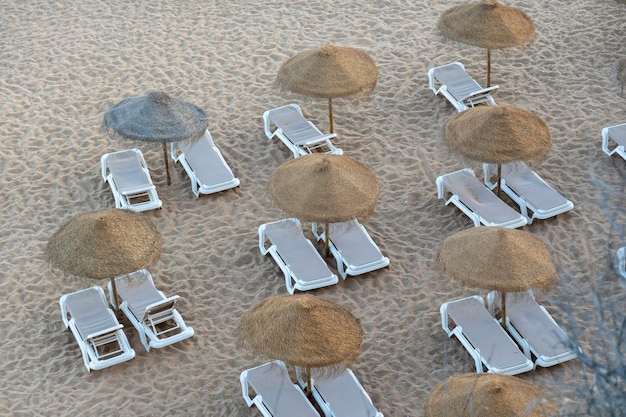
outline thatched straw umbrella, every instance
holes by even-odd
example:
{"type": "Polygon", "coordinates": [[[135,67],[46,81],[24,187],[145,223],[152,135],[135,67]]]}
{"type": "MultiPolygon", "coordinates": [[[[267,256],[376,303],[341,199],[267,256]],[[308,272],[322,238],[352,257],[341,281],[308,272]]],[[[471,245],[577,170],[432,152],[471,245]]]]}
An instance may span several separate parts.
{"type": "Polygon", "coordinates": [[[278,167],[269,181],[269,193],[273,202],[290,216],[303,220],[325,224],[325,245],[328,255],[329,223],[342,222],[357,218],[367,218],[373,213],[380,191],[380,187],[375,174],[365,165],[347,156],[328,154],[310,154],[287,161],[278,167]]]}
{"type": "Polygon", "coordinates": [[[445,11],[439,19],[439,28],[444,36],[453,40],[487,49],[487,87],[490,87],[491,57],[491,50],[507,48],[517,46],[528,46],[533,42],[536,34],[534,25],[531,19],[519,9],[502,5],[495,0],[485,0],[459,4],[445,11]]]}
{"type": "Polygon", "coordinates": [[[537,237],[526,231],[497,227],[477,227],[458,232],[445,239],[437,254],[437,260],[444,273],[471,286],[500,292],[502,296],[502,325],[506,326],[506,293],[526,291],[531,288],[547,291],[555,284],[558,278],[556,270],[545,243],[537,237]]]}
{"type": "Polygon", "coordinates": [[[511,106],[501,105],[494,106],[480,106],[471,108],[452,117],[445,125],[444,134],[450,146],[466,157],[476,161],[498,164],[498,183],[497,194],[499,194],[501,173],[501,164],[511,162],[545,158],[551,147],[551,136],[547,124],[539,117],[526,111],[511,106]]]}
{"type": "Polygon", "coordinates": [[[106,130],[111,129],[117,134],[128,139],[162,143],[168,186],[171,182],[169,170],[167,143],[189,140],[195,140],[203,135],[208,125],[208,118],[204,110],[191,103],[176,99],[164,92],[153,92],[143,96],[126,98],[109,109],[104,115],[103,126],[106,130]]]}
{"type": "Polygon", "coordinates": [[[239,344],[273,359],[279,359],[291,365],[303,367],[308,383],[307,387],[310,387],[310,369],[346,365],[356,360],[360,354],[364,332],[359,322],[345,307],[309,294],[273,296],[258,303],[244,315],[239,327],[239,344]]]}
{"type": "Polygon", "coordinates": [[[46,249],[48,260],[55,266],[73,275],[96,279],[110,279],[114,293],[115,308],[117,308],[117,297],[114,278],[149,266],[161,256],[162,242],[161,234],[149,218],[142,214],[118,209],[108,209],[80,214],[65,222],[49,239],[46,249]]]}
{"type": "Polygon", "coordinates": [[[547,397],[546,393],[539,387],[532,383],[513,376],[489,373],[471,373],[452,376],[435,388],[426,400],[425,417],[442,417],[446,416],[463,417],[489,416],[494,417],[558,417],[559,413],[555,401],[547,397]]]}
{"type": "Polygon", "coordinates": [[[377,83],[378,70],[373,58],[363,51],[355,48],[328,45],[298,53],[283,63],[278,71],[278,81],[280,85],[292,92],[308,96],[328,99],[330,132],[334,133],[332,109],[332,99],[342,97],[371,92],[377,83]]]}

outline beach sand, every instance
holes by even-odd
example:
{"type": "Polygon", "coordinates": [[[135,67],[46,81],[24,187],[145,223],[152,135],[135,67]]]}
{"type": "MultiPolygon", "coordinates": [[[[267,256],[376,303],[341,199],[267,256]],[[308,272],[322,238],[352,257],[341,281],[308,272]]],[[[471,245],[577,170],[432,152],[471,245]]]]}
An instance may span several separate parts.
{"type": "MultiPolygon", "coordinates": [[[[380,71],[377,86],[368,99],[334,101],[336,145],[377,173],[382,189],[374,215],[362,222],[390,262],[389,267],[310,292],[347,307],[360,320],[366,332],[359,361],[351,365],[376,407],[388,417],[422,416],[424,402],[431,390],[451,375],[476,371],[469,355],[455,339],[447,339],[440,325],[439,307],[444,301],[486,291],[466,287],[440,275],[435,259],[440,244],[448,236],[473,225],[465,215],[437,198],[435,177],[468,166],[479,170],[479,164],[459,158],[447,145],[441,130],[456,110],[428,89],[427,69],[459,59],[482,85],[486,82],[486,50],[444,39],[436,28],[439,15],[457,1],[217,1],[153,2],[122,1],[38,2],[0,1],[0,224],[0,312],[0,416],[260,416],[258,409],[248,409],[241,395],[239,373],[269,359],[237,347],[239,318],[256,302],[286,292],[283,275],[270,257],[259,253],[257,226],[286,217],[268,198],[267,183],[274,170],[292,156],[282,143],[265,138],[261,117],[264,111],[295,101],[322,131],[328,131],[327,101],[280,93],[274,82],[281,63],[298,52],[330,43],[363,49],[374,58],[380,71]],[[150,270],[160,291],[183,298],[178,309],[196,334],[192,339],[146,353],[129,321],[121,319],[137,358],[104,370],[87,373],[72,335],[62,324],[58,300],[61,295],[104,282],[72,276],[46,264],[45,243],[63,222],[82,212],[115,207],[112,194],[100,175],[100,158],[104,153],[135,147],[142,149],[164,208],[146,212],[163,234],[163,254],[150,270]],[[161,146],[113,138],[100,130],[105,111],[123,99],[161,90],[202,107],[209,114],[209,131],[242,185],[236,189],[195,199],[182,167],[172,166],[172,184],[167,186],[161,146]]],[[[576,205],[573,211],[522,228],[543,239],[558,262],[560,284],[551,295],[550,313],[572,333],[576,329],[583,350],[592,351],[597,340],[592,292],[611,297],[624,296],[615,273],[607,273],[618,247],[624,246],[624,160],[601,153],[601,128],[626,122],[626,99],[613,71],[615,62],[626,55],[626,8],[612,1],[590,0],[520,1],[514,4],[531,16],[537,29],[536,41],[529,47],[492,51],[492,83],[501,86],[494,97],[497,103],[516,106],[541,116],[550,128],[554,145],[548,158],[535,170],[576,205]]],[[[564,414],[577,408],[580,398],[558,387],[581,383],[578,360],[520,375],[554,394],[564,414]]]]}

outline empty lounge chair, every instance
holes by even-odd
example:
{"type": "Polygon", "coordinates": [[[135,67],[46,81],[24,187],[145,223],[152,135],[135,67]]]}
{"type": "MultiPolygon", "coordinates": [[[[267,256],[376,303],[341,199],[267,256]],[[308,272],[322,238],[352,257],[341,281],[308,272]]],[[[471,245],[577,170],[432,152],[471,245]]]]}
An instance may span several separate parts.
{"type": "MultiPolygon", "coordinates": [[[[119,307],[139,333],[141,343],[148,352],[152,348],[161,348],[194,336],[193,328],[187,327],[182,317],[175,307],[180,297],[176,295],[168,297],[156,289],[150,273],[145,269],[114,278],[118,296],[122,301],[119,307]]],[[[113,298],[113,291],[109,282],[109,294],[113,298]]],[[[111,304],[115,306],[115,300],[111,300],[111,304]]]]}
{"type": "Polygon", "coordinates": [[[243,371],[240,376],[243,397],[248,407],[256,406],[263,416],[268,417],[321,417],[300,388],[290,380],[286,366],[283,362],[277,360],[243,371]]]}
{"type": "Polygon", "coordinates": [[[498,87],[497,85],[483,88],[466,72],[463,64],[458,61],[438,67],[432,68],[428,71],[429,86],[435,95],[441,94],[460,112],[479,104],[485,103],[495,105],[495,100],[491,97],[490,93],[494,92],[498,87]]]}
{"type": "Polygon", "coordinates": [[[296,157],[316,152],[336,154],[340,155],[343,153],[341,149],[335,147],[330,140],[337,136],[333,133],[329,134],[324,134],[311,122],[304,117],[300,107],[296,104],[290,104],[280,107],[264,112],[263,117],[265,134],[270,140],[275,136],[279,138],[291,151],[294,157],[296,157]]]}
{"type": "Polygon", "coordinates": [[[208,130],[206,130],[203,136],[197,140],[192,142],[171,142],[171,154],[174,161],[180,163],[185,170],[191,181],[192,192],[198,197],[201,194],[209,194],[237,187],[240,183],[239,179],[235,177],[219,150],[215,145],[208,130]]]}
{"type": "Polygon", "coordinates": [[[621,124],[603,128],[601,132],[602,140],[602,150],[609,156],[616,153],[626,160],[626,123],[623,124],[621,124]]]}
{"type": "MultiPolygon", "coordinates": [[[[564,197],[557,191],[543,180],[535,171],[531,171],[523,162],[514,162],[501,165],[501,189],[513,200],[517,203],[522,214],[527,220],[528,224],[532,223],[534,219],[544,219],[558,215],[573,209],[573,203],[564,197]]],[[[492,190],[498,185],[490,181],[497,169],[497,165],[491,164],[483,164],[484,178],[485,184],[492,190]]]]}
{"type": "Polygon", "coordinates": [[[310,240],[303,235],[300,222],[295,217],[264,224],[259,227],[259,245],[262,255],[269,253],[283,271],[288,292],[292,295],[296,290],[305,291],[332,285],[338,283],[338,277],[331,271],[310,240]]]}
{"type": "Polygon", "coordinates": [[[451,203],[456,206],[471,219],[476,227],[482,225],[515,228],[528,224],[526,218],[501,200],[493,192],[477,179],[473,170],[468,168],[440,176],[436,180],[438,192],[438,198],[444,199],[446,205],[451,203]]]}
{"type": "Polygon", "coordinates": [[[80,348],[84,363],[88,371],[101,369],[127,361],[135,357],[135,352],[130,346],[126,337],[122,330],[123,326],[118,321],[114,313],[108,306],[105,294],[101,287],[94,286],[86,289],[63,295],[59,300],[64,325],[71,330],[80,348]]]}
{"type": "Polygon", "coordinates": [[[519,348],[513,339],[508,335],[504,329],[485,307],[482,297],[476,295],[442,304],[440,310],[443,329],[449,337],[455,336],[470,354],[474,360],[477,373],[483,372],[483,365],[491,373],[496,373],[512,375],[523,373],[534,369],[534,364],[519,348]],[[450,330],[450,319],[453,323],[454,327],[450,330]]]}
{"type": "Polygon", "coordinates": [[[101,158],[101,167],[103,180],[108,183],[115,199],[116,208],[127,209],[137,212],[159,208],[161,208],[162,204],[158,197],[156,189],[151,179],[150,174],[142,154],[138,149],[129,149],[121,151],[104,154],[101,158]]]}
{"type": "MultiPolygon", "coordinates": [[[[329,247],[336,261],[338,271],[344,280],[348,274],[354,276],[389,266],[389,259],[383,255],[366,230],[356,219],[350,221],[330,224],[329,247]]],[[[316,223],[312,223],[312,231],[317,240],[320,241],[325,239],[325,232],[322,225],[316,223]]]]}

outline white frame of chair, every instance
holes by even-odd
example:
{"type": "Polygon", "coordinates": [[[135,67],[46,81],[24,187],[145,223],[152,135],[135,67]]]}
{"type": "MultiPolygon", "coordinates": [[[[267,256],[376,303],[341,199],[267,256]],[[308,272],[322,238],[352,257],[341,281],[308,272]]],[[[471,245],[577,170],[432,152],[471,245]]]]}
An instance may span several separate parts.
{"type": "Polygon", "coordinates": [[[297,104],[293,103],[268,110],[263,113],[264,130],[265,134],[270,141],[277,136],[289,149],[295,158],[316,152],[343,155],[342,149],[335,146],[330,140],[336,137],[336,133],[324,134],[312,122],[305,118],[301,109],[297,104]],[[311,137],[310,140],[296,143],[291,139],[287,135],[280,126],[276,125],[271,116],[275,112],[279,111],[288,108],[293,108],[301,115],[302,121],[307,123],[312,131],[317,134],[311,137]]]}
{"type": "Polygon", "coordinates": [[[185,146],[177,141],[170,144],[170,153],[174,163],[179,162],[186,172],[191,182],[192,193],[198,198],[200,194],[211,194],[230,189],[240,185],[240,181],[233,173],[220,151],[215,144],[210,133],[207,129],[202,137],[196,140],[200,141],[205,140],[215,153],[215,156],[229,173],[232,178],[227,181],[213,184],[206,184],[198,177],[197,173],[190,164],[186,155],[181,146],[185,146]]]}
{"type": "Polygon", "coordinates": [[[626,128],[626,122],[621,124],[605,127],[601,130],[602,142],[602,149],[604,153],[610,156],[616,153],[626,160],[626,138],[619,138],[619,141],[616,141],[614,137],[611,137],[611,131],[616,128],[621,130],[626,128]],[[616,145],[612,148],[609,148],[613,144],[616,145]],[[621,142],[623,139],[623,143],[621,142]]]}
{"type": "Polygon", "coordinates": [[[125,209],[138,212],[160,208],[162,207],[162,203],[157,194],[156,188],[153,183],[145,160],[140,150],[135,148],[125,150],[107,153],[101,156],[101,174],[104,182],[108,183],[114,197],[116,208],[125,209]],[[114,174],[109,169],[108,161],[111,157],[123,153],[134,153],[137,160],[137,166],[135,167],[141,171],[145,180],[144,184],[138,184],[136,188],[120,190],[116,182],[114,174]],[[148,201],[134,203],[132,199],[138,199],[143,197],[148,201]]]}
{"type": "Polygon", "coordinates": [[[471,107],[484,103],[497,105],[490,93],[498,89],[498,85],[491,86],[485,88],[481,86],[465,71],[464,65],[460,62],[456,61],[451,63],[429,69],[428,72],[429,87],[435,95],[442,95],[455,107],[458,112],[464,111],[471,107]],[[470,92],[463,96],[457,98],[450,90],[447,85],[443,84],[437,77],[437,72],[449,68],[457,68],[467,75],[468,79],[474,82],[477,89],[470,92]]]}
{"type": "Polygon", "coordinates": [[[100,370],[135,358],[135,352],[131,347],[123,331],[123,325],[119,323],[113,311],[108,305],[105,294],[102,288],[98,286],[91,287],[61,296],[59,302],[63,322],[66,328],[70,329],[80,349],[85,367],[89,372],[92,370],[100,370]],[[101,330],[95,333],[83,336],[79,330],[68,306],[68,299],[81,293],[85,293],[89,291],[96,291],[102,303],[101,308],[111,319],[112,326],[101,330]],[[109,344],[116,344],[117,348],[103,355],[100,355],[98,348],[109,344]]]}

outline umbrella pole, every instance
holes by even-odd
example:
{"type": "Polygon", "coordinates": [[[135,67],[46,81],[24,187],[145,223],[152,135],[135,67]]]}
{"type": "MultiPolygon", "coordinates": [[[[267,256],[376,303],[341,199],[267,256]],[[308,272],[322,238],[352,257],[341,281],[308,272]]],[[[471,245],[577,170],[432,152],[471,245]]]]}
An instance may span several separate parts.
{"type": "Polygon", "coordinates": [[[116,312],[118,311],[118,307],[119,307],[117,291],[116,286],[115,279],[113,276],[111,279],[112,294],[113,300],[113,306],[116,312]]]}
{"type": "Polygon", "coordinates": [[[328,99],[329,113],[329,119],[330,133],[334,133],[333,119],[332,100],[331,98],[328,99]]]}
{"type": "Polygon", "coordinates": [[[490,87],[490,81],[491,63],[491,53],[490,49],[487,49],[487,88],[490,87]]]}
{"type": "Polygon", "coordinates": [[[502,291],[501,296],[501,322],[502,326],[506,328],[507,323],[506,314],[506,293],[502,291]]]}
{"type": "Polygon", "coordinates": [[[304,368],[306,382],[305,393],[306,397],[311,397],[312,391],[311,386],[312,388],[312,383],[311,370],[308,366],[304,368]]]}
{"type": "Polygon", "coordinates": [[[328,257],[330,256],[329,245],[329,223],[325,223],[325,256],[328,257]]]}
{"type": "Polygon", "coordinates": [[[168,187],[171,183],[170,174],[168,161],[168,157],[167,146],[166,142],[163,142],[163,152],[165,163],[166,171],[167,181],[168,187]]]}
{"type": "Polygon", "coordinates": [[[499,198],[500,197],[501,181],[501,164],[498,164],[497,169],[497,183],[496,194],[499,198]]]}

